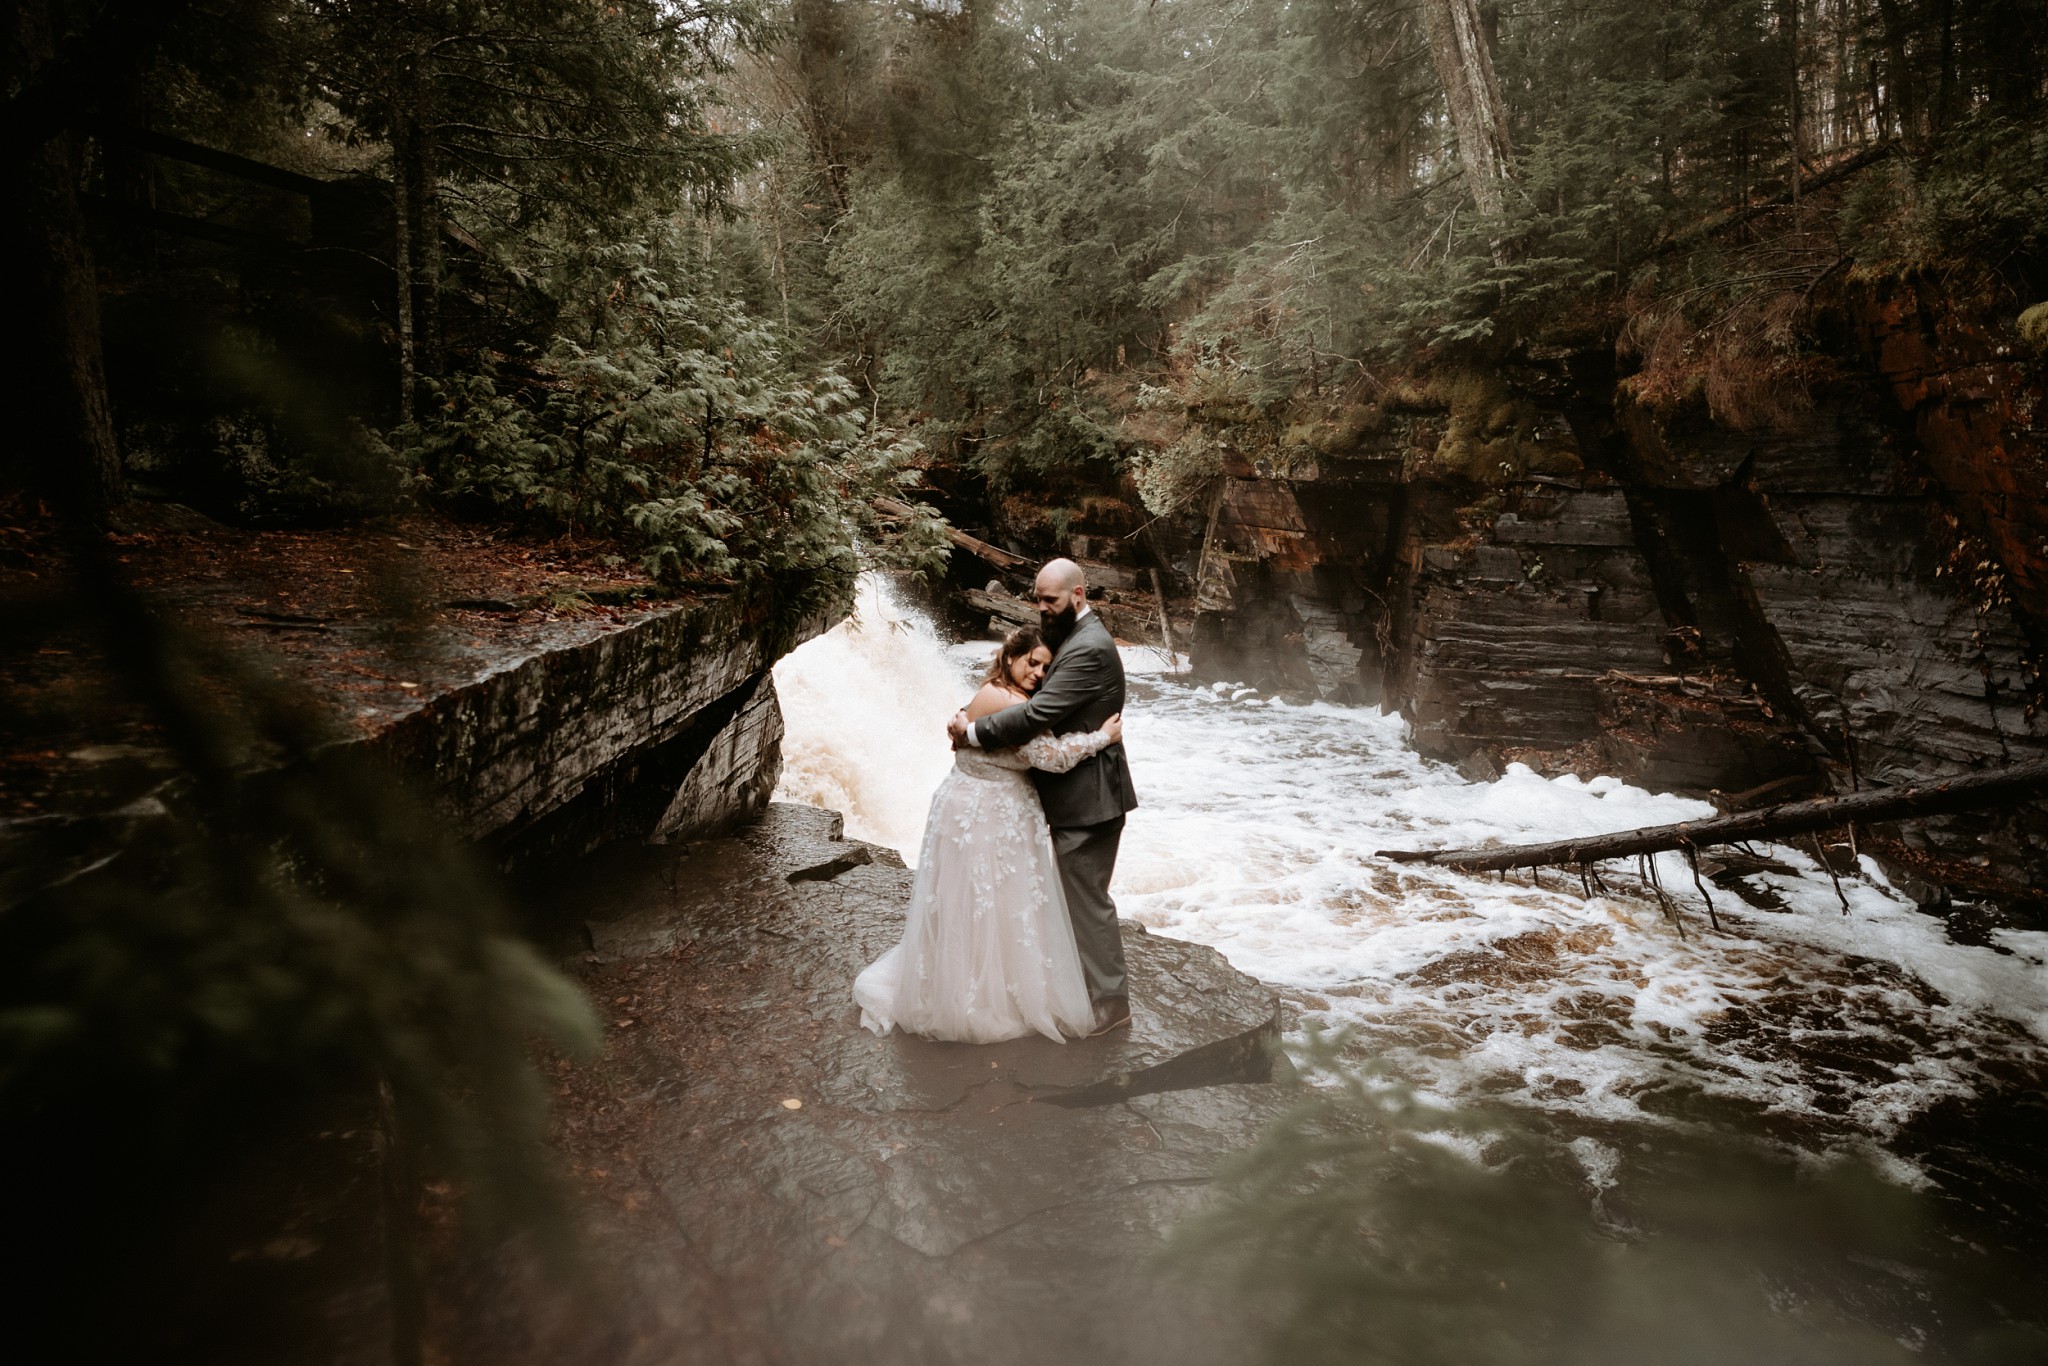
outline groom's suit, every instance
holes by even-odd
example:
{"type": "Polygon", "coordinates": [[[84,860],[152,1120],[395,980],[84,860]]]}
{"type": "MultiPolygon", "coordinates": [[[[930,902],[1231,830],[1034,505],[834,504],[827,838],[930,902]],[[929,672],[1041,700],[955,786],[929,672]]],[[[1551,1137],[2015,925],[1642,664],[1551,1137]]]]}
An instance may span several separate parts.
{"type": "MultiPolygon", "coordinates": [[[[1124,955],[1115,906],[1108,892],[1126,813],[1138,805],[1122,745],[1111,745],[1064,774],[1031,771],[1051,829],[1064,891],[1092,1000],[1127,996],[1124,955]]],[[[1096,612],[1081,616],[1030,701],[987,716],[974,725],[974,739],[989,750],[1021,745],[1043,730],[1057,735],[1094,730],[1125,706],[1125,678],[1115,642],[1096,612]]]]}

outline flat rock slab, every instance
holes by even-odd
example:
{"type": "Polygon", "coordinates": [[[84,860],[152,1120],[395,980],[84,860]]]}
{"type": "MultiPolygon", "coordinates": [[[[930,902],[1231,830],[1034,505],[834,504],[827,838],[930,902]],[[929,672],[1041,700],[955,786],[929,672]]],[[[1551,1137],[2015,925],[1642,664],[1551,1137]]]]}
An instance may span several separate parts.
{"type": "MultiPolygon", "coordinates": [[[[1127,929],[1135,1022],[1131,1031],[1062,1045],[1036,1038],[989,1046],[946,1044],[861,1030],[850,993],[853,976],[899,936],[912,875],[892,852],[843,839],[834,814],[778,803],[760,823],[729,838],[600,854],[553,897],[586,939],[570,961],[613,1022],[612,1045],[599,1069],[565,1071],[561,1140],[584,1184],[591,1224],[616,1283],[598,1335],[586,1309],[492,1343],[493,1360],[893,1362],[1239,1362],[1256,1353],[1254,1317],[1217,1287],[1163,1267],[1156,1257],[1175,1224],[1207,1204],[1217,1162],[1249,1145],[1291,1097],[1271,1080],[1279,1020],[1275,996],[1209,949],[1127,929]]],[[[465,1320],[492,1317],[481,1285],[465,1320]]]]}

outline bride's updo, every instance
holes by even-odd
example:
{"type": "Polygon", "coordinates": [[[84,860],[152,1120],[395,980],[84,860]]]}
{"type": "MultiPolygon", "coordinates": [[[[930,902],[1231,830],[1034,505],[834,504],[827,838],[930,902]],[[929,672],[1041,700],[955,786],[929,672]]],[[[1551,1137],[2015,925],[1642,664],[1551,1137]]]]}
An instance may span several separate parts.
{"type": "Polygon", "coordinates": [[[1004,639],[982,683],[1014,688],[1010,671],[1012,664],[1017,660],[1027,656],[1044,643],[1040,632],[1037,628],[1027,626],[1016,629],[1004,639]]]}

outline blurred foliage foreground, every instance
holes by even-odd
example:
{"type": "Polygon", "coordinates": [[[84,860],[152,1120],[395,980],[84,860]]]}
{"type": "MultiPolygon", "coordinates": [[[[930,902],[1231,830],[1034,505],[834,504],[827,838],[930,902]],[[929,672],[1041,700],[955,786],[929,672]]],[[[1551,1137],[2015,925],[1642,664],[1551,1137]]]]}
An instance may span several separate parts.
{"type": "MultiPolygon", "coordinates": [[[[420,1299],[414,1231],[426,1179],[449,1181],[479,1232],[527,1231],[543,1255],[568,1251],[568,1206],[544,1144],[547,1116],[534,1046],[590,1054],[599,1029],[581,993],[520,938],[495,870],[352,745],[337,743],[330,718],[238,656],[171,620],[126,583],[103,538],[83,529],[72,536],[62,575],[45,572],[6,599],[6,740],[15,751],[127,718],[165,753],[148,794],[107,811],[82,802],[0,824],[0,1152],[9,1173],[0,1213],[17,1244],[35,1251],[14,1284],[15,1334],[39,1345],[33,1360],[121,1360],[140,1340],[174,1360],[177,1325],[150,1318],[153,1296],[175,1292],[189,1227],[210,1218],[257,1148],[305,1144],[311,1116],[375,1134],[384,1193],[382,1216],[397,1360],[418,1358],[420,1299]],[[24,655],[90,656],[74,689],[17,688],[24,655]]],[[[271,1237],[289,1210],[256,1211],[271,1237]]],[[[192,1344],[193,1356],[211,1359],[218,1344],[192,1344]]]]}
{"type": "Polygon", "coordinates": [[[1430,1104],[1336,1037],[1312,1033],[1296,1054],[1313,1085],[1307,1098],[1223,1173],[1227,1200],[1182,1229],[1171,1255],[1184,1269],[1237,1283],[1272,1325],[1271,1358],[1301,1366],[1339,1362],[1415,1366],[1603,1366],[1653,1362],[1669,1366],[1747,1361],[1787,1366],[1939,1360],[1977,1364],[2039,1362],[2048,1351],[2025,1257],[1999,1258],[1957,1231],[1954,1206],[1885,1177],[1860,1156],[1774,1153],[1750,1140],[1683,1127],[1623,1126],[1598,1138],[1547,1134],[1508,1112],[1430,1104]]]}

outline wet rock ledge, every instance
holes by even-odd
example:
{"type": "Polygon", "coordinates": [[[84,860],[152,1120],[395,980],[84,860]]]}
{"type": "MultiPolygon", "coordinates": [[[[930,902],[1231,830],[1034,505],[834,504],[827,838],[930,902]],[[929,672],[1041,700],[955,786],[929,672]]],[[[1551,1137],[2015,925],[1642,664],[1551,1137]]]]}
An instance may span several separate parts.
{"type": "Polygon", "coordinates": [[[588,1074],[565,1068],[561,1141],[580,1179],[601,1262],[614,1282],[597,1338],[583,1312],[552,1319],[553,1331],[503,1327],[504,1286],[478,1286],[471,1318],[495,1360],[720,1361],[1235,1362],[1250,1358],[1251,1320],[1215,1292],[1162,1270],[1153,1259],[1171,1226],[1206,1203],[1212,1169],[1289,1102],[1269,1050],[1281,1027],[1275,996],[1206,948],[1127,929],[1136,1019],[1132,1032],[1060,1046],[1039,1038],[981,1047],[872,1035],[858,1027],[850,981],[899,934],[912,875],[892,852],[843,838],[836,814],[774,803],[759,822],[728,837],[669,847],[612,848],[586,862],[556,895],[569,964],[612,1020],[606,1061],[588,1074]]]}
{"type": "MultiPolygon", "coordinates": [[[[779,654],[834,624],[831,610],[796,620],[766,592],[701,590],[662,598],[644,577],[605,567],[594,551],[496,543],[473,529],[423,516],[387,526],[300,533],[225,528],[186,509],[145,506],[125,510],[116,544],[132,578],[181,639],[193,643],[223,713],[233,712],[256,678],[278,680],[332,738],[314,762],[370,760],[404,776],[445,815],[454,829],[516,867],[575,857],[612,841],[691,837],[758,813],[779,777],[782,725],[771,670],[779,654]]],[[[101,843],[80,853],[80,869],[131,840],[135,821],[176,798],[178,762],[156,716],[134,702],[95,634],[82,623],[64,623],[41,650],[14,652],[0,669],[0,864],[12,839],[64,824],[101,843]]],[[[257,735],[224,734],[230,759],[259,780],[299,760],[257,735]]],[[[34,591],[36,573],[0,566],[0,590],[34,591]]]]}

